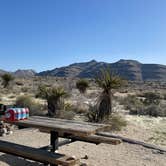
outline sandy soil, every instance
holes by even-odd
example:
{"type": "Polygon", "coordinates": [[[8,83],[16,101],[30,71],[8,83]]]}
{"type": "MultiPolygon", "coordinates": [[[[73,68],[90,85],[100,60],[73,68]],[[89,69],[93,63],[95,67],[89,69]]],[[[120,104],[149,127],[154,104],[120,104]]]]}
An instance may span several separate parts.
{"type": "MultiPolygon", "coordinates": [[[[82,163],[86,163],[89,166],[165,166],[166,158],[166,154],[160,154],[158,151],[147,149],[141,146],[137,145],[133,145],[125,143],[123,143],[119,145],[113,145],[103,144],[97,145],[88,143],[80,142],[78,141],[64,146],[59,149],[59,152],[71,156],[75,156],[79,159],[80,159],[82,163]],[[88,157],[88,159],[83,159],[86,154],[88,157]]],[[[17,143],[34,147],[39,147],[44,146],[49,144],[49,135],[44,133],[41,133],[34,129],[35,130],[31,130],[27,129],[29,130],[22,130],[16,131],[11,135],[4,137],[0,137],[1,140],[4,140],[17,143]]],[[[0,153],[0,166],[36,166],[41,165],[41,164],[34,162],[22,159],[22,158],[17,157],[6,154],[0,153]]]]}

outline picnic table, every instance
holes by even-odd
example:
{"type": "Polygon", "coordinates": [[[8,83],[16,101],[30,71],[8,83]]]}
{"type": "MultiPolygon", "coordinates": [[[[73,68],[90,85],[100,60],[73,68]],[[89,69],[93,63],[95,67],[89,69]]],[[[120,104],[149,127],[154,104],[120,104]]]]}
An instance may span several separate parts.
{"type": "MultiPolygon", "coordinates": [[[[73,165],[76,163],[76,159],[68,158],[65,156],[60,156],[63,155],[55,152],[58,148],[58,146],[59,146],[79,140],[80,141],[90,142],[98,144],[98,143],[105,142],[103,143],[119,144],[121,141],[117,139],[113,139],[96,135],[96,133],[103,130],[108,128],[110,126],[103,124],[91,123],[79,121],[61,119],[36,116],[32,116],[25,120],[13,121],[6,121],[6,122],[14,125],[27,127],[36,128],[40,130],[40,131],[44,131],[50,133],[50,145],[46,147],[43,147],[39,150],[35,149],[31,149],[29,152],[29,147],[21,147],[21,149],[27,149],[28,153],[27,152],[25,156],[20,150],[20,146],[22,145],[14,145],[16,150],[18,146],[19,146],[18,151],[19,149],[19,153],[15,155],[20,155],[20,156],[42,162],[39,158],[43,157],[38,155],[36,159],[32,154],[41,153],[41,155],[46,156],[51,156],[47,153],[46,149],[53,153],[55,153],[54,157],[56,158],[55,155],[59,155],[58,162],[52,162],[51,159],[47,162],[52,164],[50,165],[54,166],[59,164],[66,165],[73,165]],[[59,137],[70,139],[65,142],[61,143],[58,140],[59,137]],[[43,152],[40,151],[44,149],[46,150],[43,152]]],[[[10,149],[10,147],[7,151],[5,147],[6,145],[4,141],[0,146],[0,151],[7,152],[5,153],[10,153],[10,149]],[[3,148],[1,146],[4,144],[3,148]]],[[[14,154],[14,152],[13,152],[10,154],[14,154]]]]}

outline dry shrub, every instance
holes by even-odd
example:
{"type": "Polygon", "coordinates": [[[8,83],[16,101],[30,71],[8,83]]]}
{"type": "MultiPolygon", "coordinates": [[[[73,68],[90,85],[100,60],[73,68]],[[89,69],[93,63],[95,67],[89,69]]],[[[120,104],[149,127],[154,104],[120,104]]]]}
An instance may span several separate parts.
{"type": "Polygon", "coordinates": [[[62,110],[58,111],[59,113],[59,115],[58,113],[56,117],[58,118],[71,120],[74,119],[75,115],[76,114],[72,111],[68,111],[62,110]]]}
{"type": "Polygon", "coordinates": [[[124,105],[125,109],[128,109],[130,112],[130,114],[137,115],[147,115],[155,117],[161,116],[162,117],[166,116],[166,105],[160,104],[159,105],[160,101],[158,101],[159,96],[157,95],[151,94],[153,93],[147,93],[149,94],[145,95],[147,98],[143,100],[143,99],[138,98],[135,96],[129,96],[123,99],[120,103],[124,105]]]}
{"type": "MultiPolygon", "coordinates": [[[[110,124],[110,126],[109,130],[112,130],[119,131],[124,127],[128,124],[127,123],[125,119],[123,117],[116,113],[112,113],[109,117],[110,118],[107,118],[102,121],[100,121],[100,122],[108,124],[110,124]]],[[[90,104],[89,111],[86,115],[87,120],[86,118],[86,120],[89,122],[98,122],[97,118],[98,114],[96,110],[96,107],[91,105],[90,104]]]]}
{"type": "Polygon", "coordinates": [[[122,128],[127,126],[127,121],[121,116],[117,114],[113,113],[114,114],[111,114],[109,118],[109,122],[108,123],[110,124],[111,128],[111,130],[120,131],[122,128]]]}
{"type": "Polygon", "coordinates": [[[25,95],[17,97],[15,105],[17,107],[25,107],[29,108],[30,112],[30,115],[43,115],[43,109],[44,109],[43,105],[35,102],[33,100],[30,96],[23,96],[25,95]]]}

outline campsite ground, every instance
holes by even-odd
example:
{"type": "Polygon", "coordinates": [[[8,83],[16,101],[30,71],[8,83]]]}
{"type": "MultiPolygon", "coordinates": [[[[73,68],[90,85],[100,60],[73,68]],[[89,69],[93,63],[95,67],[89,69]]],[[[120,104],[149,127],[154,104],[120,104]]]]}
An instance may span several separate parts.
{"type": "MultiPolygon", "coordinates": [[[[97,145],[89,143],[80,142],[78,141],[64,146],[59,149],[59,152],[70,156],[74,156],[79,159],[80,159],[82,163],[86,163],[89,166],[124,166],[124,165],[129,166],[164,166],[166,161],[166,154],[163,154],[158,151],[145,148],[141,146],[124,143],[117,145],[111,145],[103,144],[97,145]],[[88,159],[84,159],[84,158],[87,154],[88,159]]],[[[43,133],[38,132],[36,129],[28,130],[30,129],[26,129],[22,130],[18,130],[13,133],[13,135],[2,137],[0,139],[17,143],[34,147],[39,147],[43,146],[48,145],[49,141],[49,134],[43,133]]],[[[0,153],[0,165],[3,166],[16,166],[20,165],[25,166],[36,166],[41,164],[34,162],[26,160],[6,154],[0,153]]]]}

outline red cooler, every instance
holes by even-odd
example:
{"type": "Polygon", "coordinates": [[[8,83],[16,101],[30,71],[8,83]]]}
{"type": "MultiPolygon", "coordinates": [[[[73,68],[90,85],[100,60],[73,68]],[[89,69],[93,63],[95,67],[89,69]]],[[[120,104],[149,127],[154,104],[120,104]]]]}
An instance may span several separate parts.
{"type": "Polygon", "coordinates": [[[21,119],[19,117],[21,116],[19,115],[20,113],[21,112],[14,108],[10,108],[6,110],[5,113],[5,119],[11,121],[15,121],[21,119]]]}

